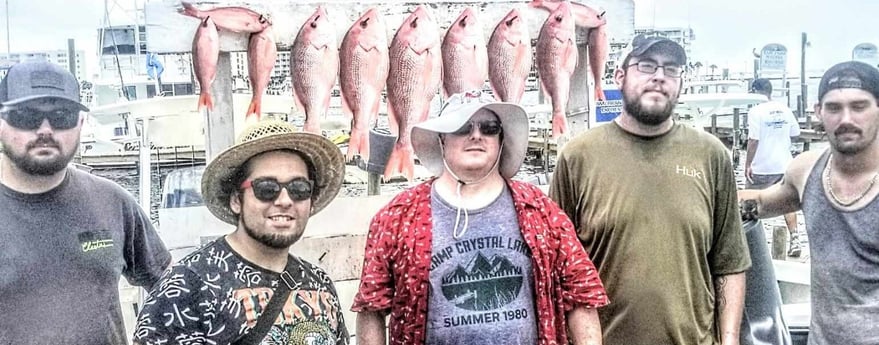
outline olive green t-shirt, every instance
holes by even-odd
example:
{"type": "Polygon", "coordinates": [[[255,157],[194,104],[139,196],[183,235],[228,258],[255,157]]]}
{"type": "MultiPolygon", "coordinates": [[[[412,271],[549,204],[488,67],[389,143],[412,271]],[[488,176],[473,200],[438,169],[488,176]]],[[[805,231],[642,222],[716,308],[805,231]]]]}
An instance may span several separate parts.
{"type": "Polygon", "coordinates": [[[719,140],[707,133],[678,123],[665,135],[650,138],[640,137],[624,131],[614,122],[590,130],[569,142],[559,155],[549,194],[569,215],[606,288],[611,304],[598,310],[606,345],[719,344],[719,331],[715,325],[715,303],[714,276],[743,272],[749,268],[750,260],[739,216],[734,177],[730,155],[719,140]]]}

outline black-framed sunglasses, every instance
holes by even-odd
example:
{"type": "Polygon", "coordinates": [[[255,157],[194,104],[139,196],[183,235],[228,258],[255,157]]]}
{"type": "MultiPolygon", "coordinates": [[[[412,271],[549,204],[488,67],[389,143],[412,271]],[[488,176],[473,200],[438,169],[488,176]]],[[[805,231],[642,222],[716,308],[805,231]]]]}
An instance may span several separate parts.
{"type": "Polygon", "coordinates": [[[502,131],[502,126],[499,121],[491,120],[485,121],[472,121],[468,122],[452,134],[460,136],[464,136],[469,135],[472,131],[474,127],[478,128],[481,134],[488,136],[494,136],[499,135],[502,131]]]}
{"type": "Polygon", "coordinates": [[[290,198],[294,201],[302,201],[310,199],[313,193],[314,182],[305,178],[297,178],[285,183],[281,183],[273,178],[257,178],[252,180],[248,180],[242,183],[241,190],[252,188],[255,197],[259,200],[267,202],[276,200],[279,196],[282,189],[286,189],[290,198]]]}
{"type": "Polygon", "coordinates": [[[24,130],[34,130],[39,128],[42,124],[44,119],[48,120],[51,127],[57,130],[64,130],[71,129],[77,126],[79,121],[79,109],[57,109],[47,111],[24,107],[26,108],[16,108],[7,110],[2,112],[2,117],[10,126],[24,130]]]}
{"type": "Polygon", "coordinates": [[[636,69],[640,72],[648,74],[654,74],[659,68],[663,69],[665,75],[671,77],[680,77],[684,73],[684,69],[682,66],[674,65],[660,65],[652,61],[647,60],[629,64],[626,68],[636,66],[636,69]]]}

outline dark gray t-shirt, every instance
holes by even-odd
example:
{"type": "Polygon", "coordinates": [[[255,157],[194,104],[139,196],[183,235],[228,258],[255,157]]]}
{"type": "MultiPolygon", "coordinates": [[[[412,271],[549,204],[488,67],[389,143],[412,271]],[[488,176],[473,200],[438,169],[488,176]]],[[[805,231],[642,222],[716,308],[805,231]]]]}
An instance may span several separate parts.
{"type": "MultiPolygon", "coordinates": [[[[521,234],[511,194],[506,186],[498,199],[485,208],[467,211],[469,218],[467,230],[458,240],[453,237],[457,208],[444,201],[433,188],[431,206],[433,219],[432,256],[430,271],[430,295],[427,326],[427,344],[535,344],[537,336],[536,314],[534,308],[533,277],[531,253],[521,234]]],[[[464,222],[463,211],[459,223],[459,235],[464,222]]]]}
{"type": "Polygon", "coordinates": [[[120,275],[124,275],[132,285],[148,287],[158,280],[171,258],[146,216],[128,192],[108,180],[71,168],[64,181],[55,189],[39,194],[22,194],[0,184],[0,344],[126,344],[126,338],[119,302],[118,286],[120,275]]]}

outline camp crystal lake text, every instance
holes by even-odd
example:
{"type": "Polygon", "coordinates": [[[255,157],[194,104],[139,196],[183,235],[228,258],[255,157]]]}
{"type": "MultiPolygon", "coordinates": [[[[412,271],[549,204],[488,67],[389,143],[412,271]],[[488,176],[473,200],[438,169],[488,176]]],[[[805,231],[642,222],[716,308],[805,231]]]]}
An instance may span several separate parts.
{"type": "Polygon", "coordinates": [[[517,251],[525,255],[530,257],[531,253],[526,243],[521,240],[501,237],[503,236],[488,236],[462,241],[445,247],[432,256],[430,270],[433,270],[441,264],[452,257],[453,253],[463,254],[474,250],[489,249],[508,249],[517,251]]]}

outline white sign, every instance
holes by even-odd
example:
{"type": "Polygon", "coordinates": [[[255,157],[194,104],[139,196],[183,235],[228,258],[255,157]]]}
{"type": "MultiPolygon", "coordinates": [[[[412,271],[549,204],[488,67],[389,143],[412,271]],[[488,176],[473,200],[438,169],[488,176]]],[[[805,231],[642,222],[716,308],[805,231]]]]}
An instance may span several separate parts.
{"type": "Polygon", "coordinates": [[[786,70],[787,54],[787,50],[782,44],[769,44],[764,46],[761,52],[760,59],[760,68],[761,72],[783,72],[786,70]]]}
{"type": "Polygon", "coordinates": [[[879,52],[876,45],[869,43],[861,43],[854,47],[852,54],[852,60],[866,63],[876,67],[879,62],[879,52]]]}

